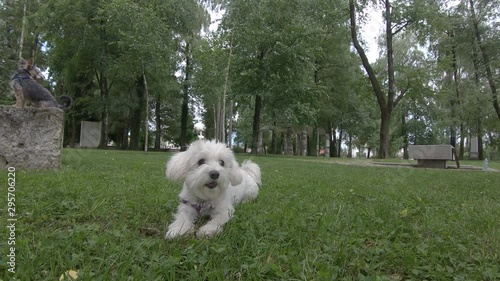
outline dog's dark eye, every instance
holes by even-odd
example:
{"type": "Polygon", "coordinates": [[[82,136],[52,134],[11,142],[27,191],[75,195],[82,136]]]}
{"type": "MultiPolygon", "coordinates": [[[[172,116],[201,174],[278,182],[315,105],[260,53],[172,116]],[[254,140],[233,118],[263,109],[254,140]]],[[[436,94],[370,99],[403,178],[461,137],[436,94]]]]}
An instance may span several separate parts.
{"type": "Polygon", "coordinates": [[[226,163],[222,160],[219,161],[219,162],[221,166],[224,166],[225,164],[226,163]]]}
{"type": "Polygon", "coordinates": [[[200,165],[200,166],[204,164],[205,164],[205,159],[201,159],[198,161],[198,165],[200,165]]]}

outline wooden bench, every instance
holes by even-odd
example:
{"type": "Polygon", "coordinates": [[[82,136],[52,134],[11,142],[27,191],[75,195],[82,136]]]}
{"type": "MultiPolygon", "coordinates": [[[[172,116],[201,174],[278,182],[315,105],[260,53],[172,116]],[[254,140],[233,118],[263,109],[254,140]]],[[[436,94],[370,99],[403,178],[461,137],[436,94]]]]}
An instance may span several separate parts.
{"type": "Polygon", "coordinates": [[[409,145],[409,157],[416,160],[419,167],[434,168],[447,168],[447,160],[455,160],[454,153],[454,148],[450,145],[409,145]]]}

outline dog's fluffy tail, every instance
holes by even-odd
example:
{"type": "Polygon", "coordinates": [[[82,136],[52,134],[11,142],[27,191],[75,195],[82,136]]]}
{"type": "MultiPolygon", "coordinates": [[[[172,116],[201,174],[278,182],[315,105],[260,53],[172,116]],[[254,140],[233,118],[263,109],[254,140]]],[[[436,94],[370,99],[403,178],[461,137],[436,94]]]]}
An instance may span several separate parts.
{"type": "Polygon", "coordinates": [[[237,204],[248,201],[253,200],[257,198],[261,184],[261,173],[260,169],[258,165],[249,160],[245,160],[242,164],[240,168],[244,178],[242,183],[230,189],[232,199],[234,204],[237,204]]]}
{"type": "Polygon", "coordinates": [[[73,99],[69,96],[65,95],[58,97],[59,108],[66,110],[70,109],[73,103],[73,99]]]}
{"type": "Polygon", "coordinates": [[[261,180],[261,172],[259,166],[250,160],[244,160],[244,162],[242,164],[241,169],[245,170],[255,181],[259,186],[259,187],[262,185],[261,180]]]}

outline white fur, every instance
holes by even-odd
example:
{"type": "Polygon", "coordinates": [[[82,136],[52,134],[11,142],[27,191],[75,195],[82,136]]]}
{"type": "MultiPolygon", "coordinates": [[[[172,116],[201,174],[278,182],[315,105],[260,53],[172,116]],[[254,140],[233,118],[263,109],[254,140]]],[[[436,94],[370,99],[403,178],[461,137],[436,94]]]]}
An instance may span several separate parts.
{"type": "Polygon", "coordinates": [[[234,210],[234,205],[256,198],[261,184],[261,175],[259,166],[249,160],[245,160],[240,168],[231,150],[222,143],[214,141],[198,140],[191,144],[188,150],[174,155],[167,164],[166,171],[166,178],[177,181],[184,180],[181,193],[179,194],[180,204],[174,217],[174,221],[169,225],[166,235],[167,240],[181,235],[193,233],[196,220],[202,216],[209,215],[210,219],[204,226],[200,227],[196,233],[197,237],[209,237],[221,231],[224,224],[232,217],[234,210]],[[216,179],[211,178],[210,173],[218,172],[220,176],[216,179]],[[220,165],[222,160],[225,165],[220,165]]]}

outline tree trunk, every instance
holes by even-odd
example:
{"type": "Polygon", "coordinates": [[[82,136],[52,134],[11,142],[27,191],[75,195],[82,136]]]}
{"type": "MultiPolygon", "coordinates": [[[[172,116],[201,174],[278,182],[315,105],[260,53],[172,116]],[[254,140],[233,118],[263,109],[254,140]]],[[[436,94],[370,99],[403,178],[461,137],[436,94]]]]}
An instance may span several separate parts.
{"type": "Polygon", "coordinates": [[[387,112],[381,112],[381,119],[380,140],[380,145],[378,154],[378,158],[384,159],[390,157],[390,119],[391,114],[388,110],[387,112]]]}
{"type": "Polygon", "coordinates": [[[255,104],[253,120],[252,137],[252,144],[251,148],[252,150],[252,154],[258,155],[259,153],[259,142],[260,122],[260,118],[262,107],[262,98],[260,95],[256,95],[255,98],[255,104]]]}
{"type": "Polygon", "coordinates": [[[459,154],[459,160],[463,160],[464,159],[465,143],[465,136],[464,138],[465,133],[465,129],[463,123],[461,123],[460,128],[460,133],[459,154]]]}
{"type": "MultiPolygon", "coordinates": [[[[482,110],[480,105],[478,105],[477,112],[477,126],[478,150],[478,159],[483,161],[484,157],[483,151],[482,134],[483,134],[482,129],[482,110]]],[[[473,51],[473,60],[474,74],[474,78],[476,89],[476,95],[480,94],[479,88],[480,90],[480,82],[479,65],[479,61],[477,49],[477,46],[474,46],[473,51]]]]}
{"type": "Polygon", "coordinates": [[[98,148],[103,149],[107,149],[108,141],[108,125],[109,121],[108,104],[108,97],[109,91],[108,93],[107,77],[105,77],[101,72],[99,83],[101,95],[101,105],[103,106],[103,110],[101,114],[101,131],[100,142],[98,148]]]}
{"type": "Polygon", "coordinates": [[[482,41],[481,33],[480,33],[478,20],[476,16],[473,0],[469,0],[470,9],[473,23],[474,33],[475,38],[483,59],[483,63],[486,69],[486,73],[491,92],[492,98],[492,104],[499,119],[500,117],[500,107],[497,96],[497,91],[494,77],[491,68],[490,60],[489,55],[482,41]]]}
{"type": "Polygon", "coordinates": [[[450,104],[451,111],[451,115],[452,123],[449,129],[450,131],[450,145],[454,147],[456,150],[456,134],[455,125],[454,125],[456,117],[455,114],[455,106],[454,97],[451,97],[450,104]]]}
{"type": "Polygon", "coordinates": [[[348,136],[348,151],[347,156],[348,158],[352,158],[352,137],[350,133],[348,136]]]}
{"type": "Polygon", "coordinates": [[[276,129],[273,129],[271,132],[272,135],[271,140],[271,149],[270,154],[277,154],[277,134],[276,129]]]}
{"type": "Polygon", "coordinates": [[[330,129],[330,133],[329,131],[328,136],[330,144],[330,148],[329,157],[336,157],[337,153],[337,147],[336,130],[332,130],[331,126],[330,129]]]}
{"type": "Polygon", "coordinates": [[[331,146],[330,137],[331,139],[330,133],[326,133],[328,134],[325,134],[325,147],[324,156],[326,157],[330,157],[331,155],[331,146]]]}
{"type": "Polygon", "coordinates": [[[128,150],[129,148],[129,136],[130,128],[127,126],[125,126],[122,131],[123,135],[123,144],[122,149],[124,150],[128,150]]]}
{"type": "Polygon", "coordinates": [[[34,59],[36,54],[37,48],[38,50],[39,40],[40,35],[38,32],[35,36],[34,34],[34,41],[33,46],[31,52],[31,56],[33,59],[33,63],[34,61],[34,59]]]}
{"type": "Polygon", "coordinates": [[[408,148],[409,142],[408,138],[408,134],[406,126],[406,118],[407,112],[405,111],[402,115],[401,121],[402,125],[402,129],[403,147],[403,159],[409,159],[408,148]]]}
{"type": "MultiPolygon", "coordinates": [[[[220,125],[220,137],[221,141],[225,142],[226,140],[225,130],[226,116],[226,98],[229,80],[230,67],[232,52],[232,39],[233,37],[231,35],[231,40],[228,59],[226,70],[224,87],[222,100],[222,104],[221,115],[220,114],[221,119],[219,123],[220,125]]],[[[231,135],[228,137],[231,138],[231,135]]]]}
{"type": "Polygon", "coordinates": [[[479,160],[483,160],[484,158],[483,145],[482,134],[482,124],[481,119],[478,119],[477,127],[478,151],[478,158],[479,160]]]}
{"type": "Polygon", "coordinates": [[[337,148],[338,148],[336,157],[341,157],[342,147],[343,128],[341,126],[339,130],[339,135],[337,148]]]}
{"type": "Polygon", "coordinates": [[[362,47],[357,38],[357,29],[355,13],[355,0],[349,0],[349,11],[351,27],[351,37],[353,44],[359,55],[362,61],[363,66],[366,71],[372,86],[378,102],[381,114],[380,141],[380,146],[378,154],[378,158],[386,158],[390,156],[389,150],[390,146],[390,133],[389,135],[390,123],[392,110],[403,96],[402,94],[394,100],[395,98],[394,68],[393,61],[392,33],[391,6],[389,0],[385,0],[386,9],[385,13],[386,25],[387,68],[388,80],[388,89],[387,102],[386,97],[382,90],[381,85],[375,74],[362,47]]]}
{"type": "Polygon", "coordinates": [[[231,148],[233,144],[232,142],[233,130],[233,114],[234,108],[233,110],[234,104],[233,100],[231,100],[230,103],[229,121],[228,138],[228,146],[231,148]]]}
{"type": "Polygon", "coordinates": [[[261,131],[259,131],[258,144],[258,155],[265,154],[267,153],[265,149],[265,146],[263,142],[263,132],[261,131]]]}
{"type": "Polygon", "coordinates": [[[280,135],[280,141],[278,145],[278,150],[279,150],[278,154],[283,155],[287,154],[286,153],[286,134],[285,132],[281,132],[280,135]]]}
{"type": "Polygon", "coordinates": [[[138,102],[133,110],[131,111],[129,120],[130,122],[130,143],[129,148],[132,150],[139,150],[140,135],[142,122],[143,105],[144,103],[145,93],[143,77],[139,75],[136,82],[136,91],[135,91],[138,102]]]}
{"type": "Polygon", "coordinates": [[[149,121],[149,97],[147,81],[145,73],[143,72],[144,89],[144,93],[145,97],[144,96],[145,105],[144,109],[145,111],[145,115],[144,128],[145,132],[144,151],[146,152],[148,151],[148,147],[149,121]]]}
{"type": "Polygon", "coordinates": [[[306,130],[302,130],[301,141],[301,156],[307,156],[307,134],[306,130]]]}
{"type": "MultiPolygon", "coordinates": [[[[20,62],[23,57],[22,52],[23,52],[24,38],[24,33],[26,22],[26,16],[27,4],[27,0],[24,0],[23,9],[23,16],[22,21],[21,32],[19,40],[19,53],[18,57],[20,62]]],[[[34,61],[34,56],[33,59],[34,61]]]]}
{"type": "MultiPolygon", "coordinates": [[[[105,71],[108,67],[103,61],[99,61],[99,69],[95,70],[98,83],[100,88],[101,98],[101,103],[103,107],[101,118],[102,125],[101,128],[101,134],[100,143],[98,147],[102,149],[107,149],[109,140],[108,132],[109,122],[109,94],[111,86],[112,85],[108,85],[108,81],[106,71],[105,71]]],[[[108,49],[106,29],[106,23],[104,19],[101,19],[99,25],[99,33],[100,41],[104,43],[101,47],[103,48],[104,56],[108,56],[108,49]]]]}
{"type": "Polygon", "coordinates": [[[205,126],[204,137],[207,139],[215,139],[216,137],[216,120],[216,106],[214,105],[212,106],[207,106],[206,109],[206,113],[204,114],[205,126]]]}
{"type": "Polygon", "coordinates": [[[320,155],[320,149],[319,136],[319,132],[318,128],[315,128],[313,134],[314,135],[316,135],[315,149],[316,151],[314,152],[317,152],[312,154],[316,154],[317,157],[321,156],[320,155]]]}
{"type": "Polygon", "coordinates": [[[71,130],[70,143],[70,147],[74,148],[75,147],[76,139],[77,130],[76,119],[74,116],[71,116],[71,130]]]}
{"type": "Polygon", "coordinates": [[[156,98],[155,109],[155,121],[156,125],[155,140],[155,150],[160,150],[161,148],[162,131],[161,122],[161,95],[157,94],[156,98]]]}
{"type": "Polygon", "coordinates": [[[121,125],[116,131],[116,136],[115,140],[116,144],[116,148],[120,148],[121,149],[123,145],[123,129],[121,125]]]}
{"type": "Polygon", "coordinates": [[[385,4],[386,8],[385,16],[386,24],[386,36],[387,58],[388,89],[387,106],[381,107],[382,116],[381,123],[381,145],[380,149],[381,151],[380,158],[390,158],[390,125],[392,110],[395,104],[393,104],[396,92],[395,87],[395,80],[393,56],[393,44],[392,21],[392,8],[389,0],[386,0],[385,4]]]}
{"type": "Polygon", "coordinates": [[[216,138],[217,141],[222,142],[223,140],[223,131],[222,126],[223,120],[222,116],[223,116],[222,110],[221,97],[217,97],[217,105],[215,122],[216,138]]]}
{"type": "Polygon", "coordinates": [[[293,151],[292,134],[292,130],[291,128],[287,128],[284,139],[284,155],[293,155],[293,151]]]}
{"type": "Polygon", "coordinates": [[[180,151],[185,151],[187,148],[187,132],[188,112],[188,95],[186,87],[185,87],[183,95],[183,101],[181,109],[181,122],[180,143],[180,151]]]}
{"type": "Polygon", "coordinates": [[[179,143],[181,148],[179,149],[182,151],[186,151],[188,143],[187,134],[187,127],[189,110],[188,103],[189,103],[190,77],[192,65],[191,64],[191,55],[190,44],[186,42],[185,51],[185,60],[186,64],[185,69],[185,75],[183,89],[183,101],[181,111],[181,126],[180,139],[179,143]]]}
{"type": "Polygon", "coordinates": [[[294,134],[295,142],[294,151],[294,155],[300,155],[300,135],[298,134],[294,134]]]}
{"type": "MultiPolygon", "coordinates": [[[[457,63],[456,46],[457,45],[453,44],[452,49],[452,56],[453,78],[455,87],[456,99],[455,103],[452,100],[452,110],[453,114],[452,119],[455,120],[458,114],[458,119],[462,120],[460,110],[456,110],[456,103],[460,109],[461,99],[459,80],[459,76],[457,63]]],[[[462,160],[464,155],[464,127],[463,122],[460,122],[460,134],[459,155],[458,159],[462,160]]],[[[456,148],[456,133],[454,129],[455,137],[455,143],[454,147],[456,148]]],[[[455,37],[453,32],[451,32],[451,37],[453,38],[455,37]]]]}
{"type": "Polygon", "coordinates": [[[454,147],[455,149],[456,145],[456,132],[453,126],[451,127],[450,128],[450,145],[454,147]]]}

